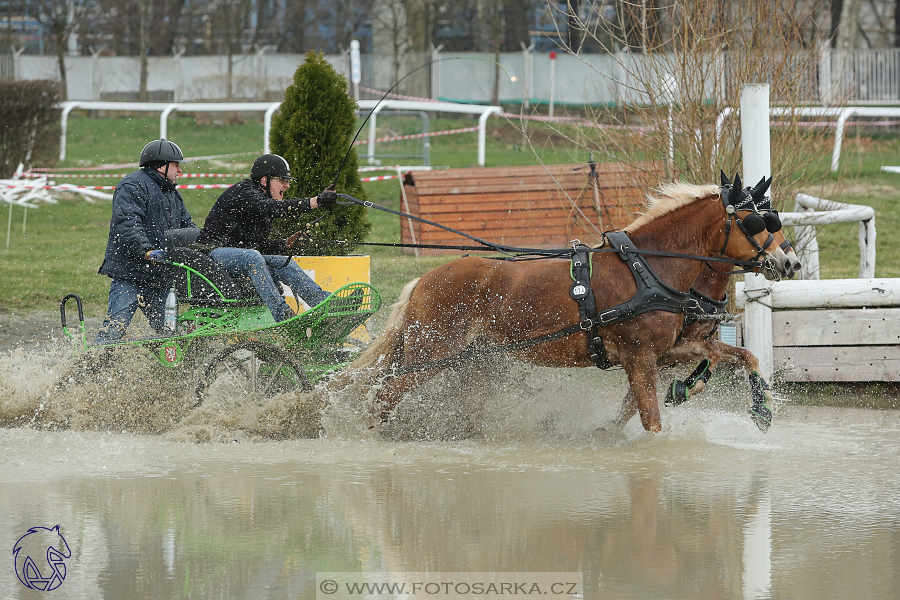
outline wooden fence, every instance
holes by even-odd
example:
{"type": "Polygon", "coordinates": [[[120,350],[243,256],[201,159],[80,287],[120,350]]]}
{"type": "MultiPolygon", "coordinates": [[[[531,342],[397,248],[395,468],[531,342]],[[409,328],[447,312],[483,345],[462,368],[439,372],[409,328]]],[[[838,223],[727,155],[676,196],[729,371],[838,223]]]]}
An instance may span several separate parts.
{"type": "MultiPolygon", "coordinates": [[[[624,227],[642,211],[645,195],[660,184],[665,168],[659,163],[645,163],[629,166],[618,163],[596,164],[596,177],[591,178],[591,168],[586,164],[458,169],[410,172],[405,175],[400,210],[492,242],[517,247],[552,248],[566,247],[576,238],[587,244],[598,244],[603,231],[624,227]]],[[[401,242],[409,244],[472,245],[467,239],[435,227],[401,218],[401,242]]],[[[418,251],[424,255],[452,254],[460,251],[427,249],[418,251]]]]}
{"type": "Polygon", "coordinates": [[[736,299],[739,307],[745,308],[744,326],[758,330],[771,328],[771,347],[751,349],[763,363],[768,360],[776,371],[781,371],[785,381],[838,381],[843,382],[900,381],[900,279],[869,279],[782,281],[754,289],[741,282],[737,282],[736,299]]]}

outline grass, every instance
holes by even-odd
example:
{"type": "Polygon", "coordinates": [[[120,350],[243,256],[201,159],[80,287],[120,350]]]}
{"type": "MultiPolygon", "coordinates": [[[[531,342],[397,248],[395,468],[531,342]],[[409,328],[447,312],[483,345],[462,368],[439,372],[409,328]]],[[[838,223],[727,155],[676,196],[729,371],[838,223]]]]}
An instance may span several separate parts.
{"type": "MultiPolygon", "coordinates": [[[[110,203],[100,200],[92,204],[80,199],[69,199],[28,212],[24,236],[22,232],[23,209],[13,209],[10,248],[0,239],[0,311],[55,310],[61,297],[75,291],[83,297],[88,315],[99,316],[105,311],[109,279],[96,273],[102,260],[108,233],[110,203]]],[[[900,175],[880,173],[881,164],[900,164],[900,136],[887,135],[846,137],[841,171],[855,178],[832,195],[834,176],[822,178],[827,187],[810,193],[841,201],[874,206],[876,213],[878,254],[877,277],[900,277],[900,232],[900,175]]],[[[158,136],[158,118],[100,118],[74,117],[69,120],[68,158],[59,168],[103,164],[133,162],[145,142],[158,136]]],[[[199,123],[186,115],[169,119],[170,138],[177,140],[189,157],[244,152],[248,155],[220,161],[210,160],[187,164],[187,172],[248,172],[250,161],[262,145],[262,123],[255,121],[228,124],[211,119],[199,123]]],[[[450,258],[416,258],[395,248],[360,247],[372,257],[372,282],[391,303],[406,281],[419,276],[450,258]]],[[[819,237],[823,278],[857,277],[859,258],[857,224],[822,227],[819,237]]],[[[534,155],[522,145],[509,125],[490,126],[486,152],[488,166],[538,164],[534,155]]],[[[455,167],[475,166],[476,159],[475,132],[431,138],[432,165],[455,167]]],[[[374,209],[368,214],[373,226],[370,242],[398,242],[400,218],[374,209]]],[[[538,149],[544,162],[553,163],[585,161],[581,153],[559,137],[550,137],[538,149]]],[[[186,205],[198,224],[202,224],[220,190],[183,190],[186,205]]],[[[400,194],[396,180],[365,184],[371,201],[398,211],[400,194]]],[[[435,119],[431,123],[431,131],[469,126],[470,120],[435,119]]],[[[379,124],[379,135],[406,132],[384,119],[379,124]]],[[[117,180],[71,179],[72,183],[112,184],[117,180]]],[[[211,180],[189,180],[193,183],[211,180]]]]}

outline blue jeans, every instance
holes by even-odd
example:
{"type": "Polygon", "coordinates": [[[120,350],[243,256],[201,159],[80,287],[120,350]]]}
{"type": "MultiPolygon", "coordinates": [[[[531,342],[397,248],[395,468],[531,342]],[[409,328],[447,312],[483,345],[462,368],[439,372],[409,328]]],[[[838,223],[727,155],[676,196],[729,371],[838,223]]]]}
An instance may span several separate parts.
{"type": "Polygon", "coordinates": [[[293,292],[311,306],[316,306],[330,295],[323,290],[292,260],[284,267],[287,256],[263,255],[255,250],[225,247],[212,250],[209,255],[222,265],[231,276],[249,278],[267,306],[276,322],[282,321],[294,315],[288,313],[288,307],[283,298],[280,289],[276,284],[276,280],[284,283],[290,287],[293,292]]]}
{"type": "Polygon", "coordinates": [[[94,345],[111,344],[122,339],[136,311],[140,307],[146,316],[150,325],[157,333],[161,332],[164,326],[164,305],[169,289],[155,288],[121,280],[113,279],[110,285],[108,311],[102,327],[94,341],[94,345]]]}

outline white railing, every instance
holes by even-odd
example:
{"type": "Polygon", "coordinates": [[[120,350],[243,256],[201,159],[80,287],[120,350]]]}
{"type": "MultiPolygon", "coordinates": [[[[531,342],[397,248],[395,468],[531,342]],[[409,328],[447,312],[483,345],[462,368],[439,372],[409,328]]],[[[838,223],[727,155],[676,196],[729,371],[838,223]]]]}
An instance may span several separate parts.
{"type": "MultiPolygon", "coordinates": [[[[269,136],[273,114],[280,106],[281,102],[162,103],[115,102],[72,101],[62,103],[60,143],[59,159],[63,161],[66,157],[67,123],[69,114],[75,109],[113,111],[142,112],[160,112],[160,138],[167,138],[167,121],[170,114],[175,111],[198,112],[264,112],[263,153],[269,153],[269,136]]],[[[370,121],[368,152],[371,163],[373,161],[375,144],[375,130],[378,112],[386,109],[478,115],[478,130],[477,163],[481,166],[485,166],[486,124],[487,118],[492,114],[500,114],[503,110],[498,106],[490,106],[421,101],[385,100],[380,103],[374,100],[362,100],[358,102],[360,109],[373,111],[370,121]]]]}
{"type": "Polygon", "coordinates": [[[875,277],[876,245],[875,213],[873,207],[842,203],[819,198],[800,193],[795,198],[795,212],[779,213],[783,225],[795,227],[796,251],[802,263],[800,278],[806,280],[819,280],[819,256],[816,226],[852,222],[859,222],[859,243],[860,253],[859,278],[871,278],[875,277]]]}

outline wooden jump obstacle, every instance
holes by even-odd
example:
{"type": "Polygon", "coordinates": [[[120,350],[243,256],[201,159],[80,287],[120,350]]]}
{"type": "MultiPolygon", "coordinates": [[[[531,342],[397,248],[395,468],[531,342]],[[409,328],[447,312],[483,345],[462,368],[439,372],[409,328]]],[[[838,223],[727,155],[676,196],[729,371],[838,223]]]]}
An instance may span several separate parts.
{"type": "Polygon", "coordinates": [[[776,372],[781,371],[784,381],[837,381],[841,382],[900,381],[900,279],[868,279],[781,281],[762,288],[751,288],[742,282],[736,284],[736,301],[739,307],[745,309],[743,325],[745,330],[771,328],[772,344],[767,348],[751,349],[762,360],[769,360],[776,372]]]}
{"type": "MultiPolygon", "coordinates": [[[[400,210],[490,241],[509,246],[540,248],[565,248],[576,238],[587,244],[599,244],[601,232],[626,226],[642,211],[645,194],[661,183],[665,168],[659,163],[642,163],[631,167],[617,163],[597,163],[595,178],[588,164],[456,169],[410,172],[404,176],[400,210]]],[[[472,245],[469,240],[429,225],[401,218],[401,242],[407,244],[472,245]]],[[[458,254],[458,250],[422,249],[420,255],[458,254]]],[[[403,252],[412,253],[414,249],[406,248],[403,252]]]]}

